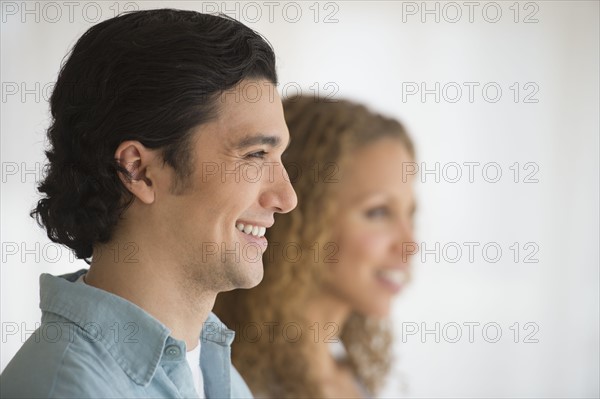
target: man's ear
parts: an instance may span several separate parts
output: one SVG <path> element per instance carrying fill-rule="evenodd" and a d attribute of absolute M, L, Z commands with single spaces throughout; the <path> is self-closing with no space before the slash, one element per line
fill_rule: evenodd
<path fill-rule="evenodd" d="M 156 158 L 156 151 L 147 148 L 138 141 L 130 141 L 123 141 L 115 151 L 115 159 L 119 165 L 128 170 L 131 179 L 119 172 L 120 179 L 128 190 L 141 201 L 146 204 L 150 204 L 154 202 L 155 194 L 155 187 L 153 187 L 151 168 Z"/>

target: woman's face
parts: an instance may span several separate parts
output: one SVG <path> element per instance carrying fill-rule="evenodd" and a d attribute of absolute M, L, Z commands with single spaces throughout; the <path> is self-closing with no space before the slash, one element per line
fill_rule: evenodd
<path fill-rule="evenodd" d="M 364 315 L 379 317 L 386 317 L 389 313 L 392 298 L 399 293 L 409 278 L 409 255 L 416 252 L 413 243 L 413 226 L 412 222 L 415 206 L 412 175 L 403 177 L 403 162 L 412 162 L 412 158 L 401 142 L 395 139 L 384 138 L 349 155 L 348 161 L 340 172 L 340 178 L 334 194 L 334 199 L 338 206 L 334 236 L 335 254 L 324 260 L 324 264 L 329 270 L 325 277 L 325 291 L 343 301 L 355 311 Z M 338 263 L 325 263 L 334 259 Z M 327 253 L 333 253 L 329 247 Z"/>

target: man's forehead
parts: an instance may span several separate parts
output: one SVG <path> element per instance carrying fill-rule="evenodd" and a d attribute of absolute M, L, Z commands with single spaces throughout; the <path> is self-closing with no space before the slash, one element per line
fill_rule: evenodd
<path fill-rule="evenodd" d="M 274 147 L 288 144 L 289 131 L 285 122 L 281 100 L 275 89 L 275 85 L 265 80 L 251 81 L 243 81 L 235 87 L 221 94 L 218 104 L 217 117 L 211 124 L 211 130 L 216 133 L 219 143 L 228 148 L 239 149 L 259 144 L 268 145 Z"/>

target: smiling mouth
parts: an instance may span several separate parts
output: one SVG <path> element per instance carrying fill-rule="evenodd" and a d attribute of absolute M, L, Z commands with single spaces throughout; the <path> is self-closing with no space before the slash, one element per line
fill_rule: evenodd
<path fill-rule="evenodd" d="M 237 223 L 236 228 L 240 231 L 246 234 L 256 237 L 262 237 L 264 236 L 266 231 L 266 227 L 262 226 L 254 225 L 249 224 Z"/>
<path fill-rule="evenodd" d="M 409 280 L 409 276 L 407 270 L 401 269 L 387 269 L 385 270 L 381 270 L 376 273 L 378 280 L 393 291 L 396 292 L 400 290 Z"/>

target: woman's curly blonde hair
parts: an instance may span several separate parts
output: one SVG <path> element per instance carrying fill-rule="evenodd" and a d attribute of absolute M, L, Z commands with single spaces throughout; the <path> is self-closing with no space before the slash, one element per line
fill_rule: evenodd
<path fill-rule="evenodd" d="M 249 290 L 236 290 L 218 295 L 214 311 L 228 327 L 236 331 L 236 338 L 232 346 L 232 361 L 255 395 L 279 398 L 324 397 L 317 376 L 311 370 L 311 339 L 298 339 L 298 334 L 312 334 L 302 329 L 312 324 L 303 313 L 305 299 L 318 289 L 326 264 L 328 253 L 325 243 L 331 242 L 336 206 L 331 196 L 336 184 L 336 171 L 346 162 L 351 162 L 349 155 L 354 151 L 384 138 L 398 138 L 414 159 L 414 147 L 404 128 L 398 121 L 373 113 L 360 104 L 345 100 L 328 101 L 312 97 L 300 97 L 287 98 L 284 102 L 284 111 L 292 142 L 282 159 L 298 198 L 298 205 L 291 213 L 275 215 L 275 225 L 266 231 L 269 247 L 263 256 L 264 279 L 257 287 Z M 345 324 L 339 329 L 339 337 L 347 351 L 346 362 L 358 380 L 373 394 L 377 392 L 390 369 L 392 336 L 390 323 L 353 312 Z M 315 244 L 321 251 L 315 259 Z"/>

